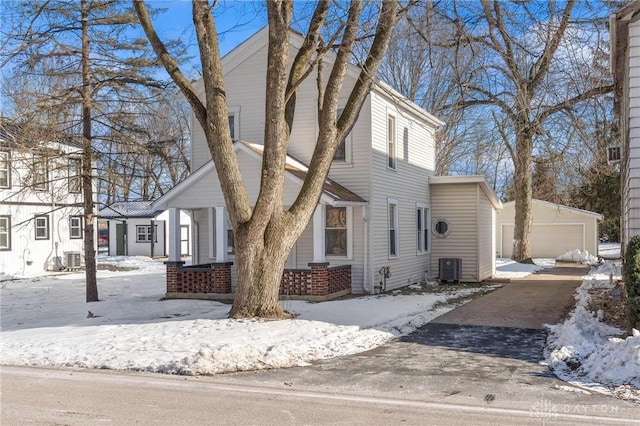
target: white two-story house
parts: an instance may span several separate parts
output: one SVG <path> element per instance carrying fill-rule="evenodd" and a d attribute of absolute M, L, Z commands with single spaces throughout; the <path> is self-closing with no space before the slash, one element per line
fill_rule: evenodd
<path fill-rule="evenodd" d="M 396 288 L 438 276 L 438 259 L 432 256 L 442 241 L 465 232 L 468 238 L 461 240 L 461 246 L 469 245 L 477 256 L 478 244 L 477 226 L 466 227 L 466 218 L 446 217 L 441 208 L 451 205 L 446 194 L 455 194 L 452 201 L 468 200 L 475 210 L 484 199 L 489 200 L 488 222 L 500 206 L 500 202 L 482 179 L 473 178 L 460 181 L 455 178 L 434 179 L 435 161 L 435 131 L 444 123 L 382 83 L 376 83 L 373 87 L 352 130 L 338 150 L 312 221 L 294 247 L 288 259 L 281 293 L 301 296 L 299 288 L 308 284 L 310 268 L 323 265 L 340 281 L 348 278 L 348 284 L 329 285 L 328 293 L 370 293 Z M 202 129 L 192 117 L 192 175 L 154 203 L 154 208 L 169 209 L 169 261 L 178 261 L 179 210 L 188 209 L 194 222 L 194 240 L 193 263 L 202 265 L 199 271 L 230 265 L 231 286 L 235 280 L 233 239 L 220 186 Z M 268 34 L 264 27 L 222 59 L 232 136 L 249 196 L 255 199 L 259 191 L 264 124 L 265 90 Z M 314 149 L 317 133 L 317 91 L 315 78 L 309 78 L 301 85 L 297 98 L 296 113 L 288 150 L 284 207 L 293 203 L 303 182 Z M 493 274 L 494 245 L 489 224 L 486 230 L 489 240 L 485 251 L 488 264 L 480 268 L 476 260 L 462 265 L 463 275 L 456 278 L 479 281 Z M 346 103 L 348 95 L 359 74 L 359 69 L 355 65 L 348 70 L 341 102 Z M 220 291 L 206 290 L 192 276 L 184 289 L 168 288 L 168 293 Z M 436 217 L 432 208 L 432 187 L 444 195 Z M 304 39 L 292 33 L 292 58 Z M 471 214 L 471 223 L 478 218 L 474 210 Z M 168 271 L 168 282 L 175 279 Z M 435 221 L 439 232 L 433 233 Z M 454 192 L 441 191 L 445 186 Z"/>
<path fill-rule="evenodd" d="M 45 142 L 29 140 L 22 137 L 20 126 L 3 120 L 0 124 L 0 279 L 38 275 L 45 271 L 54 271 L 80 267 L 83 260 L 83 232 L 81 166 L 81 147 L 72 141 L 58 142 Z"/>

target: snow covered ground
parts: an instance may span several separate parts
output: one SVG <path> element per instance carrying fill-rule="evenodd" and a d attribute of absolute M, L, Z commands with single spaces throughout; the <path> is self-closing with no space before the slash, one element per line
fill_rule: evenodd
<path fill-rule="evenodd" d="M 598 318 L 603 313 L 589 312 L 588 307 L 590 296 L 588 292 L 591 289 L 614 289 L 616 279 L 620 279 L 621 266 L 607 261 L 590 272 L 576 292 L 576 305 L 569 318 L 563 323 L 549 326 L 550 332 L 548 341 L 546 362 L 558 377 L 587 389 L 599 392 L 612 393 L 631 398 L 640 400 L 640 332 L 634 330 L 633 335 L 626 337 L 624 331 L 606 324 Z"/>
<path fill-rule="evenodd" d="M 162 300 L 165 288 L 165 267 L 162 262 L 143 257 L 101 257 L 99 263 L 108 263 L 121 271 L 99 270 L 100 302 L 85 303 L 84 277 L 82 273 L 67 274 L 3 282 L 0 287 L 0 363 L 12 365 L 37 365 L 140 370 L 184 374 L 203 374 L 305 365 L 315 360 L 340 356 L 366 351 L 413 330 L 452 308 L 448 302 L 476 293 L 479 288 L 464 288 L 444 293 L 392 294 L 362 297 L 319 303 L 282 301 L 284 308 L 297 315 L 296 319 L 281 321 L 227 320 L 230 305 L 211 301 L 189 300 Z M 577 306 L 566 323 L 551 326 L 547 362 L 552 370 L 562 379 L 585 386 L 592 390 L 610 391 L 612 385 L 626 385 L 626 389 L 640 389 L 640 334 L 622 339 L 613 337 L 623 332 L 599 322 L 595 314 L 587 311 L 587 289 L 596 286 L 608 287 L 610 272 L 617 278 L 621 270 L 607 262 L 585 279 L 576 294 Z M 553 260 L 536 260 L 536 265 L 520 265 L 503 258 L 498 263 L 499 275 L 506 277 L 525 276 L 540 268 L 553 266 Z"/>
<path fill-rule="evenodd" d="M 140 370 L 185 374 L 211 374 L 223 372 L 304 365 L 315 360 L 351 354 L 372 349 L 398 336 L 412 331 L 453 307 L 444 305 L 450 300 L 473 295 L 479 288 L 463 288 L 448 293 L 370 296 L 320 303 L 309 303 L 301 301 L 283 301 L 284 309 L 297 314 L 296 319 L 283 321 L 227 320 L 230 305 L 211 301 L 187 300 L 161 300 L 165 290 L 164 264 L 144 257 L 114 258 L 101 257 L 98 261 L 122 268 L 139 268 L 120 272 L 101 270 L 98 275 L 100 302 L 85 303 L 84 274 L 77 273 L 3 282 L 0 291 L 0 363 L 14 365 L 37 365 Z"/>
<path fill-rule="evenodd" d="M 498 258 L 496 261 L 496 272 L 495 277 L 498 278 L 512 279 L 523 278 L 536 272 L 542 269 L 554 267 L 555 263 L 554 259 L 534 259 L 534 264 L 520 264 L 508 258 Z"/>

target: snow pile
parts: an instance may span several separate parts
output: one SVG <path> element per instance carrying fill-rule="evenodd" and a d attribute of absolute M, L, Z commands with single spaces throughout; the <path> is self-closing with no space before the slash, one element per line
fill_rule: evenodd
<path fill-rule="evenodd" d="M 555 263 L 553 259 L 534 259 L 534 264 L 519 263 L 509 258 L 498 258 L 496 261 L 496 267 L 495 278 L 508 278 L 512 279 L 523 278 L 545 268 L 551 268 L 555 266 Z"/>
<path fill-rule="evenodd" d="M 117 269 L 128 270 L 136 269 L 140 272 L 157 273 L 166 271 L 164 263 L 146 256 L 109 256 L 100 254 L 96 262 L 100 265 L 106 265 L 111 266 Z"/>
<path fill-rule="evenodd" d="M 598 263 L 598 259 L 596 256 L 590 255 L 587 250 L 582 251 L 579 249 L 574 249 L 576 250 L 569 251 L 556 258 L 556 260 L 561 261 L 572 262 L 591 265 L 595 265 Z"/>
<path fill-rule="evenodd" d="M 587 290 L 598 288 L 614 288 L 610 277 L 619 278 L 619 266 L 606 262 L 584 279 L 582 284 L 576 291 L 576 306 L 569 319 L 561 324 L 549 326 L 550 332 L 547 344 L 547 363 L 557 376 L 564 380 L 581 383 L 595 383 L 607 386 L 622 385 L 633 385 L 640 390 L 640 332 L 634 330 L 633 335 L 623 339 L 615 336 L 625 335 L 624 331 L 600 322 L 595 314 L 587 310 L 590 297 Z"/>
<path fill-rule="evenodd" d="M 279 321 L 236 320 L 228 319 L 230 305 L 212 301 L 196 300 L 162 300 L 165 289 L 165 274 L 144 272 L 150 270 L 164 271 L 162 262 L 144 258 L 103 258 L 99 261 L 136 269 L 112 271 L 99 270 L 98 286 L 101 302 L 85 303 L 85 282 L 83 273 L 8 282 L 0 288 L 0 364 L 66 366 L 94 368 L 127 369 L 180 374 L 203 374 L 306 365 L 312 361 L 356 353 L 372 349 L 398 336 L 412 331 L 454 307 L 446 302 L 473 295 L 482 288 L 462 288 L 448 293 L 370 296 L 318 303 L 299 301 L 282 301 L 283 308 L 297 315 L 296 319 Z"/>

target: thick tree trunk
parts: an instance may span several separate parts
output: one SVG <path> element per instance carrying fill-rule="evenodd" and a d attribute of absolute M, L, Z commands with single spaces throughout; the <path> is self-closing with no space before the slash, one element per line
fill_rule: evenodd
<path fill-rule="evenodd" d="M 279 226 L 276 230 L 270 229 L 263 238 L 256 238 L 241 229 L 236 234 L 236 248 L 237 286 L 233 304 L 230 314 L 230 318 L 249 318 L 253 317 L 270 318 L 287 318 L 291 316 L 284 312 L 279 302 L 279 291 L 285 262 L 298 236 Z"/>
<path fill-rule="evenodd" d="M 512 259 L 519 262 L 531 263 L 531 256 L 530 237 L 532 225 L 532 171 L 531 167 L 532 151 L 532 139 L 528 132 L 521 129 L 517 132 L 516 149 L 516 157 L 514 160 L 515 170 L 514 177 L 515 199 L 515 224 L 514 229 Z"/>

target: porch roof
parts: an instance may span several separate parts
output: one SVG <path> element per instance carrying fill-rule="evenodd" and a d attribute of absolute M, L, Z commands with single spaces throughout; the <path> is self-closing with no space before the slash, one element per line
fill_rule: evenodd
<path fill-rule="evenodd" d="M 366 205 L 367 201 L 355 193 L 331 179 L 327 178 L 323 186 L 323 190 L 320 200 L 322 203 L 332 205 Z M 164 209 L 168 208 L 168 204 L 173 198 L 182 193 L 215 169 L 214 162 L 210 160 L 169 191 L 153 203 L 153 208 L 160 209 Z M 287 154 L 285 169 L 285 176 L 296 183 L 301 186 L 308 173 L 308 166 Z M 233 144 L 236 152 L 242 151 L 254 158 L 258 161 L 262 161 L 263 145 L 242 141 L 237 141 Z"/>
<path fill-rule="evenodd" d="M 99 210 L 98 217 L 103 219 L 124 218 L 154 218 L 163 212 L 163 209 L 153 209 L 153 201 L 129 201 L 127 202 L 115 202 Z"/>

